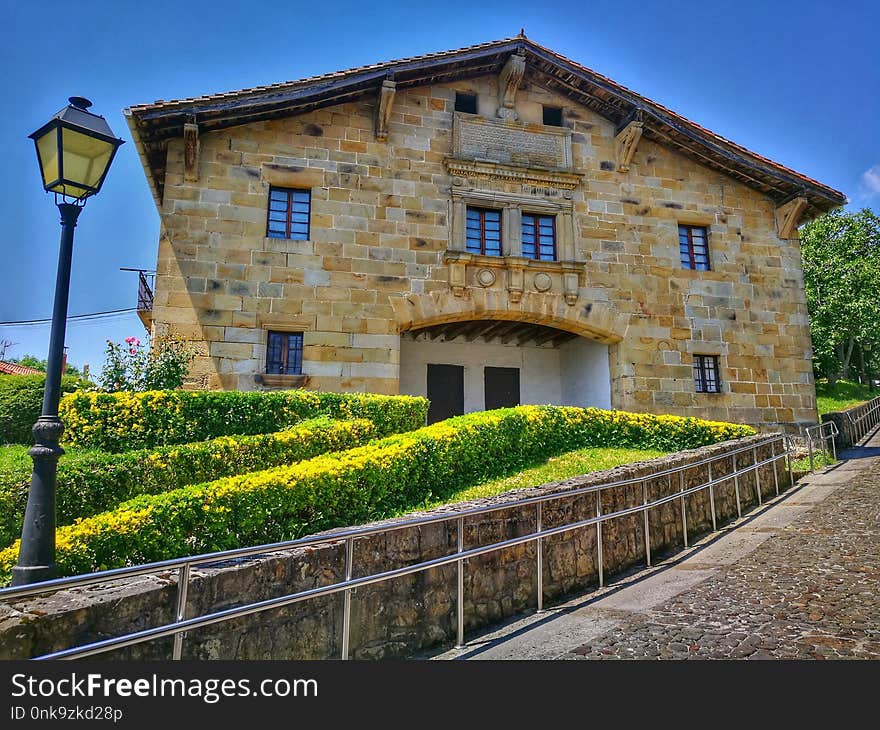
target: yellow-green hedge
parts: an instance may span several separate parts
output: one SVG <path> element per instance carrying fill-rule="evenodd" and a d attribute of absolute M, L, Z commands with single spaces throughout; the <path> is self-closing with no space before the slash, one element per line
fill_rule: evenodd
<path fill-rule="evenodd" d="M 367 419 L 342 421 L 323 416 L 303 421 L 281 432 L 248 436 L 225 436 L 203 442 L 131 451 L 120 454 L 97 452 L 60 460 L 57 475 L 56 506 L 58 525 L 69 525 L 75 520 L 113 509 L 120 503 L 142 494 L 153 494 L 229 476 L 296 462 L 330 452 L 342 450 L 367 443 L 379 434 L 375 425 Z M 20 534 L 31 473 L 30 465 L 26 470 L 0 475 L 0 546 L 9 545 Z"/>
<path fill-rule="evenodd" d="M 351 450 L 325 455 L 296 464 L 133 499 L 115 509 L 57 530 L 57 563 L 64 575 L 288 539 L 342 525 L 378 519 L 481 481 L 517 470 L 558 453 L 589 446 L 641 446 L 676 450 L 754 434 L 750 427 L 694 419 L 553 406 L 526 406 L 465 415 L 414 431 L 385 438 Z M 18 544 L 0 552 L 0 580 L 7 580 L 18 553 Z"/>
<path fill-rule="evenodd" d="M 298 390 L 261 392 L 172 390 L 135 393 L 125 392 L 110 393 L 82 392 L 72 394 L 62 399 L 59 414 L 65 425 L 64 441 L 72 445 L 90 447 L 112 452 L 199 441 L 226 435 L 249 435 L 275 432 L 304 419 L 325 415 L 342 419 L 365 418 L 374 422 L 381 436 L 411 430 L 424 426 L 428 404 L 425 398 L 368 394 L 345 394 Z"/>

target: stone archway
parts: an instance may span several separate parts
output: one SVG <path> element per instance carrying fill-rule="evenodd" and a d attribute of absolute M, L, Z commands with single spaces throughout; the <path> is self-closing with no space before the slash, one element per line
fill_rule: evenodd
<path fill-rule="evenodd" d="M 615 344 L 624 337 L 626 318 L 601 305 L 569 306 L 562 296 L 536 293 L 523 295 L 519 302 L 510 302 L 505 291 L 471 290 L 459 297 L 449 292 L 405 296 L 393 304 L 401 338 L 399 368 L 401 393 L 426 396 L 432 401 L 431 421 L 466 412 L 522 403 L 611 407 L 611 362 Z"/>
<path fill-rule="evenodd" d="M 455 296 L 450 290 L 421 294 L 409 294 L 391 300 L 399 333 L 443 323 L 484 319 L 513 320 L 552 327 L 609 345 L 619 343 L 625 336 L 628 320 L 626 315 L 615 312 L 602 303 L 590 302 L 569 305 L 562 295 L 545 293 L 525 293 L 518 302 L 511 302 L 507 291 L 495 289 L 468 289 L 460 296 Z"/>

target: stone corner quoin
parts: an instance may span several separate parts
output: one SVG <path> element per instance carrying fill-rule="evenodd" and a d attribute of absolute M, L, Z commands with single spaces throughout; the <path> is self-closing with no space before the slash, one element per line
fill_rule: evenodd
<path fill-rule="evenodd" d="M 196 341 L 199 351 L 187 387 L 247 390 L 299 386 L 323 390 L 424 395 L 443 402 L 449 413 L 517 403 L 557 403 L 702 417 L 788 431 L 817 421 L 810 334 L 796 224 L 838 206 L 841 194 L 716 137 L 621 87 L 599 88 L 596 75 L 523 38 L 378 66 L 367 84 L 364 69 L 259 90 L 136 107 L 125 111 L 162 217 L 153 305 L 145 321 L 154 336 L 176 334 Z M 306 233 L 269 237 L 271 190 L 308 192 Z M 292 380 L 277 375 L 278 348 L 270 351 L 272 333 L 300 335 L 298 361 L 281 360 Z M 715 361 L 719 392 L 697 392 L 696 358 Z M 704 230 L 709 270 L 688 267 L 688 231 L 698 238 Z M 446 373 L 438 380 L 437 364 L 460 367 L 461 378 Z M 539 236 L 550 253 L 538 260 L 531 243 Z M 455 110 L 467 97 L 477 97 L 470 111 Z M 575 80 L 565 87 L 558 78 L 565 68 Z M 689 123 L 696 132 L 677 135 Z"/>

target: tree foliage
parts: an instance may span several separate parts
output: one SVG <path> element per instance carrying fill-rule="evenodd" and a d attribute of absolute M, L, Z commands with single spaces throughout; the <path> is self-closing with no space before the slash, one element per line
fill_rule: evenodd
<path fill-rule="evenodd" d="M 877 360 L 880 347 L 880 217 L 867 208 L 855 213 L 833 211 L 805 225 L 800 233 L 804 266 L 804 277 L 814 350 L 813 364 L 817 377 L 828 377 L 832 383 L 839 378 L 850 378 L 856 373 L 865 378 L 877 373 Z"/>

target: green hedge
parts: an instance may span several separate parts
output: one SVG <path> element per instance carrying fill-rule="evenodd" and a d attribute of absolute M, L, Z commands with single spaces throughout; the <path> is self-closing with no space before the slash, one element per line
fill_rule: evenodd
<path fill-rule="evenodd" d="M 33 444 L 31 428 L 41 413 L 45 379 L 45 375 L 0 375 L 0 444 Z M 74 392 L 81 380 L 71 376 L 64 376 L 62 380 L 62 393 Z"/>
<path fill-rule="evenodd" d="M 88 453 L 71 460 L 61 459 L 58 467 L 57 512 L 59 525 L 67 525 L 79 519 L 112 509 L 122 502 L 142 494 L 155 494 L 189 485 L 308 459 L 329 452 L 347 449 L 364 444 L 377 436 L 377 429 L 370 420 L 337 421 L 325 416 L 301 422 L 285 431 L 253 436 L 222 437 L 209 441 L 115 454 L 105 453 Z M 7 546 L 20 535 L 31 472 L 29 468 L 23 472 L 0 474 L 0 545 Z"/>
<path fill-rule="evenodd" d="M 73 445 L 93 447 L 112 452 L 199 441 L 226 435 L 249 435 L 275 432 L 304 419 L 324 415 L 342 419 L 365 418 L 375 423 L 380 436 L 417 429 L 425 424 L 428 403 L 424 398 L 365 394 L 344 394 L 299 390 L 262 392 L 172 390 L 137 393 L 122 392 L 112 393 L 81 392 L 64 397 L 59 412 L 66 428 L 64 441 Z"/>
<path fill-rule="evenodd" d="M 651 446 L 662 444 L 665 449 L 680 449 L 754 434 L 750 427 L 680 418 L 552 406 L 528 406 L 465 415 L 411 432 L 393 436 L 347 451 L 322 456 L 297 464 L 191 486 L 161 494 L 137 497 L 113 510 L 58 530 L 57 538 L 59 571 L 69 574 L 289 539 L 333 527 L 378 519 L 417 506 L 423 502 L 577 448 L 608 445 Z M 0 552 L 0 579 L 7 578 L 19 550 L 17 545 Z"/>

